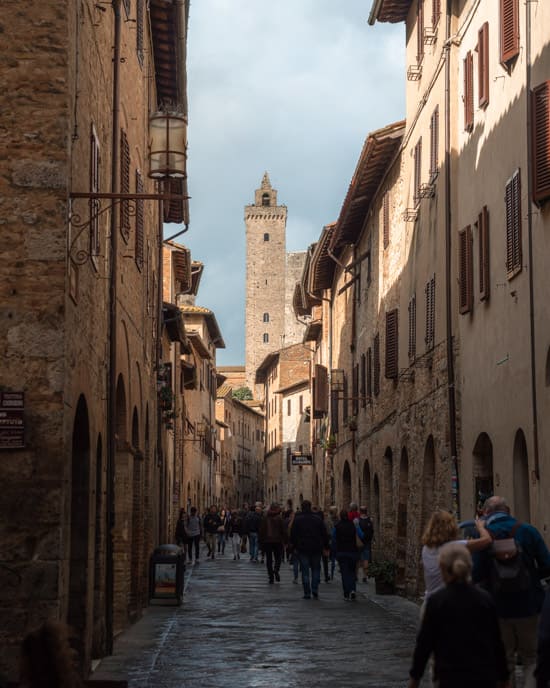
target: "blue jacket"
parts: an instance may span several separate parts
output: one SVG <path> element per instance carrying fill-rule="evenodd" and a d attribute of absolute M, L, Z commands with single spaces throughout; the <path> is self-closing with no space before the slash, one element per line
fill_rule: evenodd
<path fill-rule="evenodd" d="M 494 596 L 499 618 L 523 618 L 533 616 L 540 612 L 544 598 L 544 592 L 540 578 L 550 572 L 550 553 L 539 531 L 533 526 L 527 523 L 522 523 L 515 534 L 515 540 L 521 546 L 526 564 L 531 575 L 532 585 L 528 591 L 510 596 Z M 495 539 L 509 537 L 511 531 L 518 520 L 504 512 L 497 512 L 490 515 L 486 522 L 487 529 Z M 491 567 L 491 547 L 478 553 L 475 564 L 473 575 L 474 581 L 483 584 L 487 584 L 489 580 Z"/>

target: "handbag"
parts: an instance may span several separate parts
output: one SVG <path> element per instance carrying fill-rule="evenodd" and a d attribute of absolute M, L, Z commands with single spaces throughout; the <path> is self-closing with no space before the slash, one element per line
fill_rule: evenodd
<path fill-rule="evenodd" d="M 218 527 L 217 530 L 218 533 L 224 533 L 225 531 L 225 527 L 222 525 Z"/>

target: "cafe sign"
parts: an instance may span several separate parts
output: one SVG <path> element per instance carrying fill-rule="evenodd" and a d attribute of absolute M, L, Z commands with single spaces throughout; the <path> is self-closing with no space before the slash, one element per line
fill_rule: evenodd
<path fill-rule="evenodd" d="M 24 392 L 12 392 L 0 391 L 0 449 L 13 449 L 24 448 L 25 444 L 24 439 Z"/>

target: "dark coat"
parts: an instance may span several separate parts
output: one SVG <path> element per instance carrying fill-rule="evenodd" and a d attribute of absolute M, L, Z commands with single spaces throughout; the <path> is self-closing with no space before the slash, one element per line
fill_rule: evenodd
<path fill-rule="evenodd" d="M 287 529 L 283 520 L 280 509 L 270 509 L 266 515 L 261 520 L 259 531 L 259 539 L 260 543 L 275 543 L 284 544 L 287 539 Z"/>
<path fill-rule="evenodd" d="M 208 513 L 204 518 L 204 523 L 203 521 L 204 528 L 204 532 L 212 534 L 217 533 L 218 528 L 222 525 L 222 520 L 218 514 L 212 514 Z"/>
<path fill-rule="evenodd" d="M 316 554 L 321 555 L 323 549 L 328 549 L 329 543 L 329 539 L 327 531 L 322 520 L 318 516 L 311 512 L 301 512 L 295 516 L 291 529 L 290 535 L 292 544 L 298 552 L 310 555 Z"/>
<path fill-rule="evenodd" d="M 478 686 L 494 688 L 498 681 L 505 681 L 508 677 L 505 650 L 502 642 L 496 608 L 488 593 L 470 584 L 451 583 L 429 597 L 417 639 L 410 676 L 417 680 L 421 678 L 431 653 L 435 655 L 435 675 L 439 679 L 441 688 L 460 688 Z"/>
<path fill-rule="evenodd" d="M 357 531 L 353 522 L 348 520 L 346 521 L 340 521 L 334 526 L 332 541 L 332 551 L 337 555 L 341 553 L 356 554 L 358 550 L 356 542 Z"/>

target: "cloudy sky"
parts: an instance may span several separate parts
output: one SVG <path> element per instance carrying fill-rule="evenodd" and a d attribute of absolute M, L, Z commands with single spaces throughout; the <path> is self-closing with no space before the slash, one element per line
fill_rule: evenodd
<path fill-rule="evenodd" d="M 191 225 L 183 240 L 191 249 L 193 258 L 206 263 L 197 303 L 214 310 L 228 348 L 218 351 L 219 365 L 242 365 L 244 361 L 244 297 L 245 251 L 244 205 L 251 203 L 265 170 L 269 173 L 280 204 L 288 205 L 287 250 L 303 250 L 317 239 L 324 224 L 336 220 L 367 133 L 404 117 L 404 25 L 366 24 L 372 0 L 195 0 L 191 3 L 188 49 L 189 103 L 189 178 Z M 178 227 L 167 226 L 165 236 Z"/>

